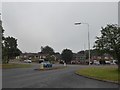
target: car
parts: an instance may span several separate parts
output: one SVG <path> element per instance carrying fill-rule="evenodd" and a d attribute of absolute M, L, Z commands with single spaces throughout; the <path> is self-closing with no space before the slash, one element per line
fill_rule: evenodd
<path fill-rule="evenodd" d="M 109 61 L 105 61 L 106 64 L 111 64 L 111 62 Z"/>
<path fill-rule="evenodd" d="M 91 60 L 90 62 L 91 66 L 93 63 Z"/>
<path fill-rule="evenodd" d="M 44 60 L 45 59 L 39 59 L 39 63 L 42 63 Z"/>
<path fill-rule="evenodd" d="M 98 65 L 100 65 L 100 62 L 96 60 L 95 61 L 94 59 L 93 64 Z"/>
<path fill-rule="evenodd" d="M 117 64 L 118 61 L 116 60 L 112 60 L 111 63 L 113 65 Z"/>
<path fill-rule="evenodd" d="M 52 63 L 51 63 L 48 61 L 44 61 L 40 63 L 44 66 L 43 67 L 49 68 L 50 67 L 52 67 Z"/>
<path fill-rule="evenodd" d="M 71 61 L 71 64 L 75 64 L 75 61 Z"/>
<path fill-rule="evenodd" d="M 32 61 L 28 59 L 29 60 L 24 60 L 25 63 L 32 63 Z"/>
<path fill-rule="evenodd" d="M 61 59 L 59 63 L 61 64 L 64 64 L 64 61 L 62 60 Z"/>

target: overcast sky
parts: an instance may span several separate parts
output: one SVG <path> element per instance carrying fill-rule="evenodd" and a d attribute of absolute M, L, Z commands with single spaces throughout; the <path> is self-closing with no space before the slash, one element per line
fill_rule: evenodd
<path fill-rule="evenodd" d="M 74 23 L 76 22 L 80 22 L 89 23 L 90 36 L 90 40 L 91 48 L 93 47 L 95 39 L 96 36 L 100 36 L 100 31 L 102 26 L 103 27 L 107 25 L 105 24 L 117 24 L 118 22 L 118 3 L 116 2 L 65 2 L 15 2 L 5 2 L 3 3 L 2 4 L 2 16 L 3 26 L 5 30 L 5 36 L 12 36 L 18 39 L 18 48 L 23 52 L 39 52 L 41 47 L 41 46 L 45 46 L 47 45 L 51 47 L 56 51 L 54 52 L 60 52 L 60 54 L 62 50 L 66 48 L 70 49 L 74 52 L 77 52 L 84 49 L 88 49 L 88 43 L 87 45 L 88 40 L 87 33 L 88 29 L 87 25 L 83 25 L 75 26 Z"/>

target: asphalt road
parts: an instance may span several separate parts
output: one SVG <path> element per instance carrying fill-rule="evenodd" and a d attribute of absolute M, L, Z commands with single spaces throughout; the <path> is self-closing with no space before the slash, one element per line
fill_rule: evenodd
<path fill-rule="evenodd" d="M 81 76 L 76 75 L 74 72 L 78 69 L 83 68 L 88 66 L 74 65 L 68 65 L 67 68 L 54 70 L 45 71 L 41 71 L 33 70 L 39 67 L 39 64 L 33 64 L 33 67 L 29 68 L 25 68 L 9 69 L 3 69 L 2 75 L 3 74 L 2 82 L 2 86 L 4 86 L 1 88 L 118 88 L 118 85 L 116 84 L 105 82 L 95 80 L 86 78 Z M 53 66 L 57 66 L 59 65 L 55 65 Z"/>

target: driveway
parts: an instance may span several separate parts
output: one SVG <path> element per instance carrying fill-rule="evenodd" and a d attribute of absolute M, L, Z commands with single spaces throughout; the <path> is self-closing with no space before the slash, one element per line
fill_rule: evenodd
<path fill-rule="evenodd" d="M 118 85 L 116 84 L 105 82 L 95 80 L 86 78 L 81 76 L 76 75 L 74 72 L 78 69 L 87 67 L 89 66 L 83 65 L 68 65 L 67 68 L 54 70 L 45 71 L 41 71 L 33 70 L 39 67 L 39 64 L 33 64 L 33 67 L 29 68 L 25 68 L 9 69 L 3 69 L 3 88 L 118 88 Z M 57 66 L 61 66 L 58 64 L 56 65 L 54 65 L 54 67 Z"/>

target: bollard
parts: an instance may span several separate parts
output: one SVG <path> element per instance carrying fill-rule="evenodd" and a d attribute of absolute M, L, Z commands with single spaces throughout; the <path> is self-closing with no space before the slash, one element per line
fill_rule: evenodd
<path fill-rule="evenodd" d="M 64 63 L 64 66 L 66 66 L 66 63 Z"/>
<path fill-rule="evenodd" d="M 44 69 L 44 68 L 43 64 L 40 64 L 40 69 Z"/>

